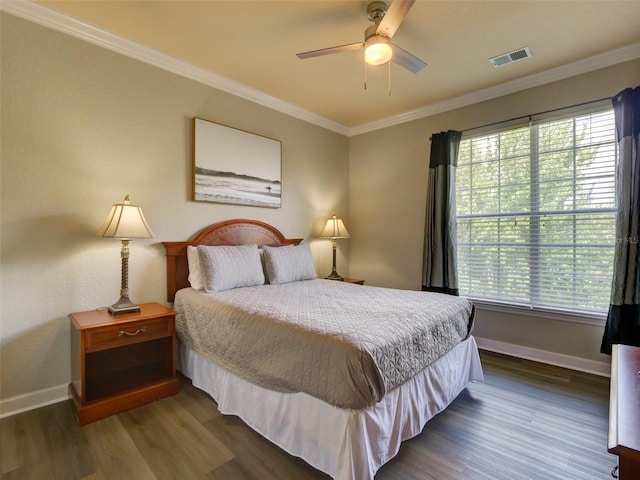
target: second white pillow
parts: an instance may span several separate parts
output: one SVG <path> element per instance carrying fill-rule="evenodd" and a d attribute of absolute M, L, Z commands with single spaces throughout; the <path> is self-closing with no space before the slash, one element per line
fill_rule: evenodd
<path fill-rule="evenodd" d="M 270 284 L 282 284 L 295 281 L 316 279 L 317 277 L 309 244 L 304 243 L 296 246 L 291 245 L 280 247 L 275 247 L 263 246 L 263 252 L 265 269 L 268 280 Z"/>

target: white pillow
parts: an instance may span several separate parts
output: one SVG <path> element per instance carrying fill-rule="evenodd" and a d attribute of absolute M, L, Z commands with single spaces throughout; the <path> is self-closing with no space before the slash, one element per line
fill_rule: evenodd
<path fill-rule="evenodd" d="M 282 284 L 295 281 L 316 279 L 317 277 L 309 245 L 305 243 L 297 246 L 270 247 L 266 246 L 263 247 L 264 263 L 267 277 L 270 284 Z"/>
<path fill-rule="evenodd" d="M 187 246 L 187 256 L 189 273 L 188 280 L 191 286 L 195 290 L 205 290 L 205 281 L 198 251 L 195 246 Z"/>
<path fill-rule="evenodd" d="M 241 287 L 260 285 L 264 284 L 265 280 L 257 244 L 237 246 L 197 246 L 204 274 L 206 291 L 210 293 Z"/>

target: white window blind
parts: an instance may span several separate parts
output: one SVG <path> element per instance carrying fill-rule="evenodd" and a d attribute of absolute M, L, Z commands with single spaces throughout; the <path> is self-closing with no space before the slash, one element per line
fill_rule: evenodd
<path fill-rule="evenodd" d="M 609 304 L 615 239 L 615 175 L 616 153 L 614 114 L 612 109 L 529 125 L 462 140 L 459 151 L 456 184 L 458 262 L 459 289 L 461 294 L 473 298 L 536 308 L 577 312 L 589 314 L 606 312 Z"/>

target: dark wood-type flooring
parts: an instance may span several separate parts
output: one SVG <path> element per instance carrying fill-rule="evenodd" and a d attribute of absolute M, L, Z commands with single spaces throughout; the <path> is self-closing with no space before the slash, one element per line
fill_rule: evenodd
<path fill-rule="evenodd" d="M 606 452 L 608 416 L 608 379 L 485 352 L 481 353 L 486 380 L 484 384 L 471 384 L 448 409 L 431 420 L 419 436 L 404 443 L 398 455 L 378 472 L 376 480 L 440 479 L 445 480 L 483 479 L 607 480 L 617 459 Z M 1 450 L 2 480 L 25 479 L 92 479 L 163 479 L 325 479 L 329 477 L 270 443 L 254 432 L 236 417 L 220 415 L 214 401 L 183 378 L 181 391 L 178 395 L 81 427 L 77 427 L 69 402 L 62 402 L 1 420 Z"/>

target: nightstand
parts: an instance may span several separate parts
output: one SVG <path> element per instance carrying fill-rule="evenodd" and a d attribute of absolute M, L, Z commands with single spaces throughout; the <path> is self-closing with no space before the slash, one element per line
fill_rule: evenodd
<path fill-rule="evenodd" d="M 355 284 L 364 285 L 365 281 L 360 279 L 348 278 L 344 278 L 343 281 L 347 283 L 351 283 Z"/>
<path fill-rule="evenodd" d="M 156 303 L 140 304 L 142 311 L 114 316 L 104 309 L 69 314 L 71 322 L 71 365 L 72 381 L 69 385 L 69 392 L 79 425 L 81 425 L 175 394 L 180 390 L 175 370 L 175 311 Z"/>

